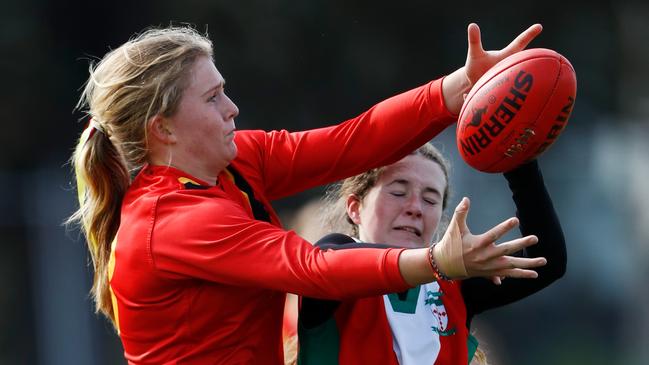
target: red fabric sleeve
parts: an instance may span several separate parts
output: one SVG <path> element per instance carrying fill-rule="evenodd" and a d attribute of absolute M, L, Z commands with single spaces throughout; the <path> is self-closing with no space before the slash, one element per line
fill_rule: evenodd
<path fill-rule="evenodd" d="M 250 176 L 261 170 L 260 180 L 267 198 L 274 200 L 320 185 L 358 174 L 369 169 L 395 162 L 430 140 L 457 119 L 451 115 L 444 104 L 441 90 L 442 78 L 417 88 L 392 97 L 379 103 L 357 117 L 334 126 L 307 131 L 291 133 L 284 131 L 276 131 L 268 133 L 261 131 L 246 131 L 238 132 L 236 142 L 242 156 L 253 156 L 254 160 L 236 162 L 246 165 L 246 175 Z"/>
<path fill-rule="evenodd" d="M 301 238 L 291 231 L 285 231 L 269 223 L 251 219 L 240 206 L 227 199 L 192 195 L 180 193 L 165 194 L 157 201 L 151 248 L 154 266 L 165 277 L 172 279 L 197 278 L 228 285 L 259 287 L 314 297 L 338 300 L 404 290 L 409 287 L 402 278 L 398 268 L 398 258 L 403 249 L 366 249 L 331 251 L 322 251 Z M 197 199 L 205 200 L 197 204 Z"/>

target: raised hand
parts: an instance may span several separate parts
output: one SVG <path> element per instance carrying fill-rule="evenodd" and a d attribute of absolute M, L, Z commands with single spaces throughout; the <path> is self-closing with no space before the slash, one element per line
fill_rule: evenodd
<path fill-rule="evenodd" d="M 444 274 L 452 278 L 477 277 L 484 277 L 491 278 L 494 283 L 499 284 L 502 277 L 527 278 L 536 278 L 539 274 L 529 269 L 547 264 L 545 258 L 524 258 L 509 256 L 513 253 L 538 242 L 537 236 L 528 236 L 497 244 L 495 242 L 519 224 L 515 217 L 504 221 L 483 234 L 473 235 L 470 231 L 466 223 L 470 203 L 468 198 L 463 198 L 456 210 L 443 238 L 434 248 L 433 255 L 439 270 Z"/>
<path fill-rule="evenodd" d="M 480 30 L 476 23 L 470 23 L 467 30 L 468 36 L 468 46 L 467 57 L 465 65 L 444 78 L 442 85 L 442 92 L 445 104 L 448 110 L 454 114 L 458 114 L 462 106 L 466 94 L 477 81 L 484 73 L 498 62 L 506 57 L 522 50 L 542 31 L 542 26 L 538 24 L 533 25 L 523 32 L 517 37 L 506 47 L 500 50 L 494 51 L 484 51 L 481 41 Z"/>
<path fill-rule="evenodd" d="M 531 26 L 517 37 L 507 46 L 501 50 L 491 51 L 485 51 L 482 46 L 480 29 L 476 23 L 470 23 L 467 30 L 468 36 L 468 49 L 465 67 L 466 75 L 471 85 L 475 84 L 478 79 L 489 69 L 503 59 L 526 48 L 529 43 L 543 30 L 541 24 L 535 24 Z"/>

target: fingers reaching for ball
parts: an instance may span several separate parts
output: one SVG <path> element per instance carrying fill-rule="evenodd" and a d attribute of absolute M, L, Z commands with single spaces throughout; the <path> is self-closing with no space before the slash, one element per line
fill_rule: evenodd
<path fill-rule="evenodd" d="M 482 45 L 480 29 L 477 24 L 472 23 L 467 27 L 468 43 L 467 59 L 465 65 L 465 71 L 468 78 L 473 86 L 483 74 L 497 63 L 509 56 L 524 49 L 542 30 L 542 26 L 538 24 L 533 25 L 516 37 L 511 43 L 501 50 L 493 51 L 485 51 Z"/>
<path fill-rule="evenodd" d="M 503 277 L 526 278 L 534 278 L 538 276 L 532 269 L 546 264 L 546 258 L 530 258 L 516 257 L 511 255 L 539 242 L 538 238 L 533 235 L 518 238 L 497 244 L 500 239 L 519 224 L 518 218 L 513 217 L 505 220 L 484 233 L 477 235 L 472 234 L 466 223 L 470 203 L 468 198 L 464 198 L 458 205 L 443 237 L 432 249 L 433 259 L 440 271 L 448 277 L 456 279 L 467 277 L 483 277 L 491 279 L 495 284 L 500 284 Z"/>
<path fill-rule="evenodd" d="M 495 283 L 499 284 L 504 277 L 519 278 L 535 278 L 539 276 L 533 269 L 547 264 L 547 260 L 542 257 L 529 258 L 510 256 L 509 252 L 517 252 L 521 249 L 537 242 L 536 238 L 525 237 L 496 245 L 487 246 L 483 250 L 484 252 L 475 256 L 471 262 L 465 262 L 468 275 L 472 277 L 482 277 L 491 278 Z"/>
<path fill-rule="evenodd" d="M 492 228 L 488 231 L 479 236 L 480 241 L 482 245 L 488 245 L 494 243 L 518 225 L 519 222 L 517 218 L 509 218 Z"/>
<path fill-rule="evenodd" d="M 517 52 L 521 51 L 527 47 L 532 40 L 542 32 L 543 27 L 539 24 L 535 24 L 531 26 L 517 37 L 506 47 L 501 51 L 501 56 L 503 59 Z"/>

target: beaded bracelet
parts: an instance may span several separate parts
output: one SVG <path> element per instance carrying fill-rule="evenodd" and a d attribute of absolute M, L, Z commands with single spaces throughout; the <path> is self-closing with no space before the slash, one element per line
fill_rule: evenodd
<path fill-rule="evenodd" d="M 441 279 L 446 280 L 451 280 L 451 279 L 440 271 L 434 259 L 433 252 L 435 246 L 436 246 L 437 242 L 434 242 L 429 248 L 428 253 L 429 258 L 429 262 L 436 276 Z"/>

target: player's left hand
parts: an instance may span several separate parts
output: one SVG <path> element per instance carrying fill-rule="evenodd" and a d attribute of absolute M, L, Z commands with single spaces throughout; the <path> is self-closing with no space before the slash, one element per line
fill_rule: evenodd
<path fill-rule="evenodd" d="M 485 51 L 482 46 L 480 29 L 476 23 L 470 23 L 467 30 L 468 38 L 468 48 L 465 69 L 466 75 L 471 85 L 474 85 L 483 74 L 497 63 L 507 57 L 525 49 L 532 40 L 541 33 L 543 27 L 539 24 L 535 24 L 531 26 L 517 37 L 507 46 L 501 50 L 489 51 Z"/>

